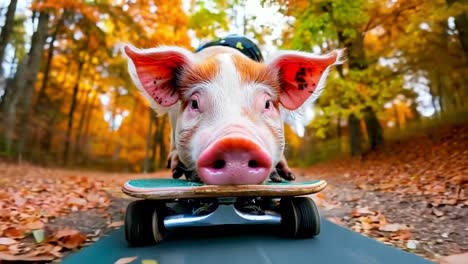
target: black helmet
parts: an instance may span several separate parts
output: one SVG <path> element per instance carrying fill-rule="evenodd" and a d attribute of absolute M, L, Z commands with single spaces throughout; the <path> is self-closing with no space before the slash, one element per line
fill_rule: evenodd
<path fill-rule="evenodd" d="M 200 46 L 196 51 L 196 53 L 208 47 L 215 46 L 225 46 L 237 49 L 245 55 L 254 60 L 260 62 L 264 61 L 260 50 L 256 44 L 252 41 L 246 37 L 235 34 L 231 34 L 223 38 L 213 41 L 211 41 Z"/>

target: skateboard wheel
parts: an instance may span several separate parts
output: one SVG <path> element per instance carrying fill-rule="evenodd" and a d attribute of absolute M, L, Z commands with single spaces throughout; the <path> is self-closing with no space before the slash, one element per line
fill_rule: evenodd
<path fill-rule="evenodd" d="M 281 231 L 284 236 L 293 238 L 296 237 L 297 233 L 299 229 L 299 220 L 298 211 L 293 202 L 293 199 L 288 197 L 289 198 L 282 198 L 280 201 L 281 226 Z"/>
<path fill-rule="evenodd" d="M 298 211 L 298 216 L 300 216 L 299 225 L 299 229 L 296 237 L 301 238 L 307 238 L 317 236 L 320 232 L 320 217 L 318 209 L 314 202 L 311 198 L 307 197 L 297 197 L 293 199 L 293 202 Z"/>
<path fill-rule="evenodd" d="M 138 200 L 130 203 L 127 208 L 125 218 L 125 238 L 130 246 L 141 246 L 150 245 L 158 243 L 162 240 L 163 236 L 164 227 L 161 220 L 164 219 L 165 209 L 165 204 L 157 201 L 145 200 Z"/>
<path fill-rule="evenodd" d="M 307 197 L 295 197 L 293 198 L 283 198 L 280 202 L 280 210 L 282 218 L 281 227 L 284 236 L 294 238 L 308 238 L 316 236 L 320 233 L 320 216 L 317 208 L 313 200 Z"/>

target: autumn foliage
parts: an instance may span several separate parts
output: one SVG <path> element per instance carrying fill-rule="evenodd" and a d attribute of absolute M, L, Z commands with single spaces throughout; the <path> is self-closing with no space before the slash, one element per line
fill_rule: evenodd
<path fill-rule="evenodd" d="M 385 1 L 262 1 L 182 1 L 74 1 L 36 0 L 29 3 L 15 0 L 4 6 L 5 11 L 0 44 L 0 55 L 4 62 L 1 72 L 2 80 L 0 87 L 1 123 L 0 152 L 13 159 L 25 159 L 44 164 L 101 168 L 109 170 L 148 171 L 165 167 L 165 158 L 169 150 L 169 126 L 167 118 L 155 116 L 130 81 L 120 49 L 121 44 L 127 42 L 143 48 L 165 45 L 178 45 L 193 49 L 200 43 L 230 32 L 240 32 L 255 39 L 266 52 L 274 48 L 295 49 L 324 53 L 337 48 L 347 48 L 346 64 L 332 73 L 326 90 L 316 105 L 314 121 L 305 123 L 306 138 L 297 137 L 291 130 L 287 135 L 289 144 L 287 154 L 293 164 L 308 165 L 316 161 L 310 156 L 301 161 L 297 152 L 346 153 L 360 155 L 383 144 L 386 129 L 405 130 L 408 122 L 417 122 L 429 115 L 435 116 L 465 110 L 468 40 L 460 32 L 467 32 L 466 12 L 468 8 L 462 1 L 450 0 L 425 1 L 421 0 L 395 1 L 390 4 Z M 32 35 L 28 33 L 28 28 L 34 28 Z"/>

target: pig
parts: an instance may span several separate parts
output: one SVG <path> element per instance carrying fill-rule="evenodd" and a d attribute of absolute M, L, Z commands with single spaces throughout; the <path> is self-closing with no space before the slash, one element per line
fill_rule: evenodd
<path fill-rule="evenodd" d="M 172 129 L 171 138 L 171 149 L 168 159 L 168 165 L 172 171 L 174 178 L 179 178 L 183 173 L 190 180 L 212 185 L 230 185 L 263 184 L 268 178 L 276 182 L 295 179 L 284 156 L 285 143 L 284 130 L 285 121 L 290 120 L 311 104 L 322 92 L 328 74 L 332 66 L 341 63 L 342 50 L 336 50 L 324 55 L 315 55 L 306 52 L 286 50 L 279 51 L 263 63 L 252 60 L 234 48 L 219 46 L 210 47 L 194 53 L 184 48 L 175 46 L 162 46 L 143 50 L 126 43 L 123 47 L 123 52 L 128 61 L 128 70 L 133 81 L 158 115 L 168 114 Z"/>

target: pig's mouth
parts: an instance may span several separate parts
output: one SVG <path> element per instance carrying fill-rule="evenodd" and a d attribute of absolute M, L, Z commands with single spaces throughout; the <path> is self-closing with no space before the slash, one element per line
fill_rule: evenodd
<path fill-rule="evenodd" d="M 216 185 L 231 185 L 258 184 L 262 183 L 270 174 L 272 165 L 272 159 L 260 146 L 251 140 L 244 137 L 236 136 L 228 136 L 220 139 L 214 142 L 202 152 L 197 162 L 197 174 L 204 183 Z"/>

